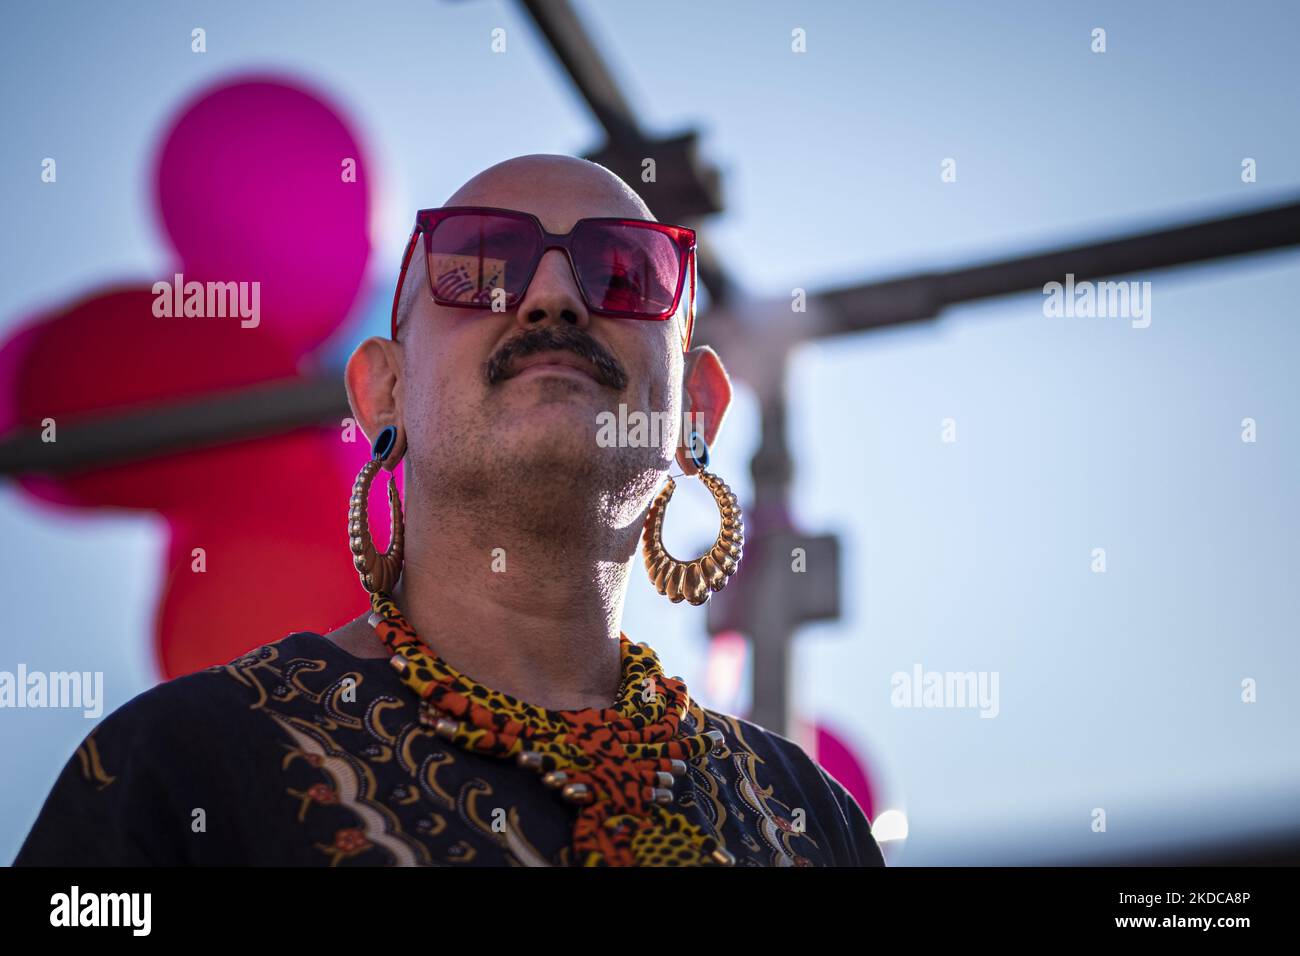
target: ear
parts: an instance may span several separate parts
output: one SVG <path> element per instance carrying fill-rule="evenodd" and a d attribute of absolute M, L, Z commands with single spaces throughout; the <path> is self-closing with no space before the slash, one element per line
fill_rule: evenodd
<path fill-rule="evenodd" d="M 729 377 L 717 354 L 706 345 L 689 350 L 685 359 L 683 374 L 683 412 L 685 417 L 676 459 L 684 474 L 695 474 L 699 470 L 691 460 L 689 443 L 691 430 L 701 431 L 704 441 L 712 449 L 732 399 L 732 388 Z"/>
<path fill-rule="evenodd" d="M 371 337 L 359 344 L 348 360 L 345 371 L 345 383 L 349 402 L 354 417 L 368 438 L 372 440 L 387 425 L 397 425 L 398 434 L 392 450 L 384 461 L 384 467 L 391 470 L 404 454 L 406 445 L 400 397 L 401 369 L 401 345 L 386 338 Z"/>

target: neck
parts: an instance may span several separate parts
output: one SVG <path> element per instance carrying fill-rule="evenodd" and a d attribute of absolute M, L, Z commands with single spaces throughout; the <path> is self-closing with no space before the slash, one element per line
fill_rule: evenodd
<path fill-rule="evenodd" d="M 640 524 L 613 527 L 588 515 L 523 516 L 500 508 L 457 511 L 446 506 L 408 509 L 403 574 L 393 596 L 420 637 L 448 664 L 484 685 L 540 707 L 561 710 L 608 707 L 614 702 L 621 677 L 620 624 L 630 564 L 635 555 Z"/>

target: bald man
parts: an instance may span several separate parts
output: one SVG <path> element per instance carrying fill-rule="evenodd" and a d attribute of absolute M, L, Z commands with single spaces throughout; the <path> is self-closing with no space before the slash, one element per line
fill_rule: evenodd
<path fill-rule="evenodd" d="M 345 382 L 355 419 L 376 443 L 374 466 L 405 468 L 402 547 L 390 578 L 372 547 L 353 547 L 373 607 L 331 633 L 300 632 L 251 650 L 236 661 L 157 686 L 110 715 L 85 741 L 56 784 L 15 863 L 358 865 L 880 865 L 883 859 L 855 798 L 791 741 L 736 717 L 701 708 L 678 680 L 660 674 L 649 634 L 639 646 L 622 635 L 624 601 L 651 503 L 669 475 L 707 477 L 707 450 L 717 439 L 733 394 L 722 362 L 708 347 L 688 348 L 694 300 L 693 233 L 658 223 L 631 187 L 600 165 L 569 157 L 534 154 L 500 163 L 471 178 L 439 209 L 421 212 L 395 296 L 393 335 L 361 342 L 346 365 Z M 623 409 L 671 423 L 644 441 L 597 442 L 597 424 Z M 708 565 L 715 585 L 737 569 Z"/>

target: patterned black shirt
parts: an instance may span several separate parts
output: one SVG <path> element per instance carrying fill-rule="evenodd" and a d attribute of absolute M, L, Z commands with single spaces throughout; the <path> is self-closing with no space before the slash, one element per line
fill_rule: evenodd
<path fill-rule="evenodd" d="M 416 700 L 383 658 L 359 659 L 316 633 L 301 632 L 255 649 L 234 661 L 161 684 L 141 694 L 105 718 L 85 739 L 61 772 L 14 865 L 485 865 L 570 866 L 573 808 L 531 771 L 508 761 L 462 751 L 418 723 Z M 689 734 L 717 728 L 725 740 L 714 752 L 693 762 L 674 786 L 674 806 L 735 854 L 737 866 L 880 866 L 884 863 L 865 816 L 852 796 L 790 740 L 744 720 L 692 705 L 682 727 Z"/>

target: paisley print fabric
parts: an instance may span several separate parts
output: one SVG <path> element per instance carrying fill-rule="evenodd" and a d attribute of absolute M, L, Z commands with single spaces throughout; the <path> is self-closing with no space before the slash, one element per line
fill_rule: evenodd
<path fill-rule="evenodd" d="M 576 807 L 545 786 L 533 770 L 459 748 L 419 720 L 419 703 L 385 659 L 358 659 L 316 633 L 299 632 L 221 665 L 156 686 L 110 714 L 85 739 L 61 771 L 14 865 L 576 866 L 571 847 Z M 733 855 L 737 866 L 879 866 L 883 861 L 864 814 L 852 797 L 793 742 L 736 717 L 705 709 L 691 700 L 680 720 L 685 737 L 720 731 L 721 743 L 691 760 L 673 786 L 672 819 L 702 831 Z M 674 837 L 670 832 L 652 855 L 670 864 Z"/>

